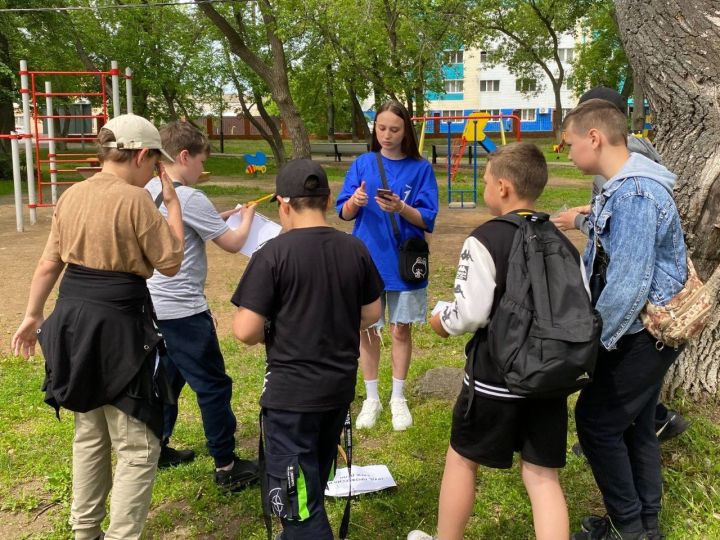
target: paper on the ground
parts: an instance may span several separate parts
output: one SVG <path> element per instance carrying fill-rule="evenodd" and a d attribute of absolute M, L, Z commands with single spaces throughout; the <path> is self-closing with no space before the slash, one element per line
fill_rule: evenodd
<path fill-rule="evenodd" d="M 353 495 L 361 494 L 384 490 L 396 486 L 395 482 L 386 465 L 378 465 L 360 466 L 352 465 L 352 471 L 351 486 Z M 348 497 L 348 473 L 347 468 L 336 469 L 335 478 L 328 483 L 325 492 L 325 496 L 336 497 Z"/>
<path fill-rule="evenodd" d="M 438 301 L 431 313 L 431 317 L 445 310 L 446 307 L 451 307 L 452 304 L 450 302 L 442 301 Z"/>
<path fill-rule="evenodd" d="M 240 252 L 249 257 L 258 249 L 269 240 L 279 235 L 282 229 L 280 225 L 261 214 L 257 212 L 254 215 L 253 220 L 248 237 Z M 227 220 L 228 227 L 235 230 L 239 227 L 242 221 L 242 217 L 239 212 L 230 216 Z M 238 204 L 237 208 L 241 207 Z"/>

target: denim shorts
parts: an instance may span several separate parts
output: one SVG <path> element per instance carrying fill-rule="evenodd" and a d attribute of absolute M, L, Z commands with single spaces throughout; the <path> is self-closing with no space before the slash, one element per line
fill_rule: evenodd
<path fill-rule="evenodd" d="M 423 323 L 426 321 L 427 304 L 427 288 L 407 291 L 385 291 L 381 294 L 382 308 L 381 316 L 378 322 L 370 327 L 378 330 L 382 329 L 386 323 L 386 306 L 388 313 L 388 319 L 390 324 L 400 324 Z"/>

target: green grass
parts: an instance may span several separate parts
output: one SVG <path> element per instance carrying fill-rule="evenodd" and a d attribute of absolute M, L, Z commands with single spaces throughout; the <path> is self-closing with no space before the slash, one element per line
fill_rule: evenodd
<path fill-rule="evenodd" d="M 68 540 L 72 537 L 67 524 L 70 503 L 72 414 L 63 410 L 60 422 L 43 402 L 40 388 L 44 373 L 41 360 L 27 361 L 8 357 L 0 358 L 0 521 L 11 515 L 31 520 L 50 504 L 56 509 L 37 518 L 44 526 L 40 532 L 15 531 L 18 538 Z M 420 527 L 432 531 L 436 523 L 437 500 L 449 435 L 452 401 L 409 399 L 416 426 L 405 432 L 393 433 L 387 410 L 373 431 L 354 432 L 356 464 L 387 463 L 399 487 L 393 491 L 360 497 L 353 502 L 351 538 L 387 540 L 404 539 L 409 530 Z M 258 487 L 233 495 L 219 494 L 212 480 L 212 461 L 206 450 L 199 411 L 193 394 L 186 389 L 180 401 L 180 416 L 173 440 L 177 447 L 194 449 L 198 456 L 193 464 L 159 472 L 155 485 L 151 512 L 147 525 L 147 538 L 185 538 L 199 539 L 212 538 L 263 539 L 264 533 Z M 663 445 L 665 491 L 662 523 L 668 540 L 720 538 L 720 493 L 717 480 L 720 475 L 717 450 L 720 440 L 720 425 L 709 419 L 708 408 L 679 400 L 671 404 L 692 421 L 688 433 Z M 477 494 L 473 515 L 466 531 L 466 538 L 522 540 L 532 538 L 531 510 L 516 466 L 507 472 L 482 468 L 477 479 Z M 264 357 L 262 348 L 246 348 L 230 338 L 221 340 L 229 374 L 234 380 L 233 407 L 238 419 L 237 446 L 242 458 L 256 456 L 258 398 L 263 379 Z M 425 326 L 419 326 L 414 333 L 414 355 L 409 376 L 410 385 L 430 368 L 444 366 L 462 367 L 464 337 L 441 340 Z M 560 474 L 575 529 L 584 514 L 602 512 L 601 499 L 585 461 L 568 451 L 568 464 Z M 429 292 L 430 302 L 449 297 L 455 272 L 454 261 L 434 261 Z M 390 392 L 389 344 L 386 336 L 380 375 L 382 401 L 387 402 Z M 332 529 L 337 530 L 344 506 L 344 500 L 327 500 Z M 232 192 L 213 186 L 203 187 L 213 195 L 254 196 L 248 188 L 230 186 Z M 555 204 L 580 194 L 549 188 L 547 198 Z M 576 441 L 572 414 L 567 448 Z M 227 298 L 210 298 L 211 304 L 226 302 Z M 363 396 L 362 381 L 358 381 L 357 394 Z M 357 415 L 359 399 L 352 407 Z M 220 321 L 226 328 L 230 321 Z"/>
<path fill-rule="evenodd" d="M 0 196 L 9 195 L 14 194 L 14 183 L 10 180 L 0 180 Z M 23 191 L 26 191 L 26 182 L 23 181 Z"/>
<path fill-rule="evenodd" d="M 0 522 L 11 516 L 29 521 L 35 518 L 43 527 L 12 531 L 12 538 L 68 540 L 72 537 L 67 523 L 71 493 L 72 414 L 63 410 L 60 422 L 43 402 L 40 388 L 44 373 L 41 358 L 30 362 L 10 357 L 0 357 Z M 386 463 L 399 487 L 390 492 L 359 497 L 353 504 L 351 538 L 389 540 L 403 538 L 413 528 L 435 529 L 437 498 L 448 441 L 452 402 L 409 398 L 416 426 L 404 433 L 393 433 L 386 410 L 374 431 L 354 433 L 356 464 Z M 199 410 L 192 393 L 186 389 L 181 398 L 180 417 L 173 439 L 175 446 L 194 449 L 198 455 L 194 463 L 157 474 L 146 538 L 226 538 L 259 539 L 265 538 L 257 487 L 229 496 L 217 492 L 212 479 L 213 463 L 206 450 Z M 668 540 L 720 538 L 720 467 L 716 452 L 720 441 L 720 426 L 706 408 L 679 400 L 671 404 L 692 421 L 689 432 L 663 446 L 665 491 L 662 523 Z M 465 534 L 469 538 L 518 540 L 532 538 L 532 515 L 516 466 L 510 472 L 481 469 L 477 481 L 477 494 L 473 515 Z M 233 408 L 238 418 L 238 451 L 243 458 L 256 456 L 258 398 L 263 378 L 264 357 L 262 348 L 247 348 L 230 339 L 221 341 L 228 371 L 234 381 Z M 213 154 L 205 166 L 215 175 L 238 178 L 227 183 L 198 186 L 217 202 L 244 201 L 263 195 L 273 188 L 274 176 L 270 170 L 247 186 L 240 159 Z M 409 375 L 410 385 L 430 368 L 444 366 L 462 367 L 464 338 L 439 339 L 424 325 L 414 332 L 414 356 Z M 576 529 L 584 514 L 602 512 L 601 499 L 585 461 L 569 452 L 567 465 L 561 474 L 573 525 Z M 537 206 L 550 213 L 561 207 L 587 203 L 591 180 L 569 167 L 553 167 L 550 174 L 571 180 L 547 188 Z M 433 261 L 429 293 L 430 304 L 450 296 L 455 270 L 454 261 Z M 380 374 L 382 399 L 387 402 L 390 391 L 389 345 L 386 337 Z M 349 164 L 325 163 L 326 170 L 334 186 L 340 186 Z M 337 530 L 345 500 L 327 500 L 332 529 Z M 473 178 L 470 171 L 462 169 L 455 187 L 470 187 Z M 447 201 L 443 166 L 437 167 L 442 204 Z M 576 439 L 571 415 L 568 448 Z M 227 302 L 227 298 L 209 298 L 211 305 Z M 364 395 L 361 381 L 357 384 L 358 395 Z M 0 182 L 0 195 L 9 183 Z M 227 283 L 228 297 L 235 283 Z M 266 213 L 274 216 L 272 205 Z M 359 402 L 352 407 L 357 415 Z M 42 513 L 51 504 L 53 511 Z M 482 182 L 478 198 L 482 202 Z"/>

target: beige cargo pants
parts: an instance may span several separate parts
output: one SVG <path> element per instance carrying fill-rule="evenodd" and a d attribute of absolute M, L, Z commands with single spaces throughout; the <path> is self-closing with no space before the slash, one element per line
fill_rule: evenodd
<path fill-rule="evenodd" d="M 110 505 L 110 523 L 105 535 L 105 540 L 132 540 L 140 537 L 148 512 L 160 449 L 159 441 L 146 424 L 126 414 L 113 406 L 107 405 L 85 413 L 75 413 L 75 430 L 73 446 L 73 497 L 70 521 L 76 540 L 94 540 L 101 535 L 101 524 L 106 515 L 106 501 L 112 487 Z M 112 462 L 112 448 L 117 453 L 117 463 L 113 479 Z"/>

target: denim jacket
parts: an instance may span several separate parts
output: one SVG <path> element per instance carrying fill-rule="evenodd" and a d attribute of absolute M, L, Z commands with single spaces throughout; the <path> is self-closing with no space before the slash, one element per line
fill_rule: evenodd
<path fill-rule="evenodd" d="M 638 316 L 647 300 L 662 306 L 682 289 L 687 278 L 686 250 L 679 216 L 672 194 L 676 176 L 664 167 L 639 154 L 631 153 L 622 170 L 604 184 L 600 193 L 594 197 L 590 217 L 589 240 L 583 258 L 587 275 L 591 276 L 596 252 L 596 238 L 600 242 L 609 259 L 605 286 L 595 305 L 603 320 L 601 343 L 607 350 L 614 349 L 622 336 L 639 332 L 644 328 Z"/>

